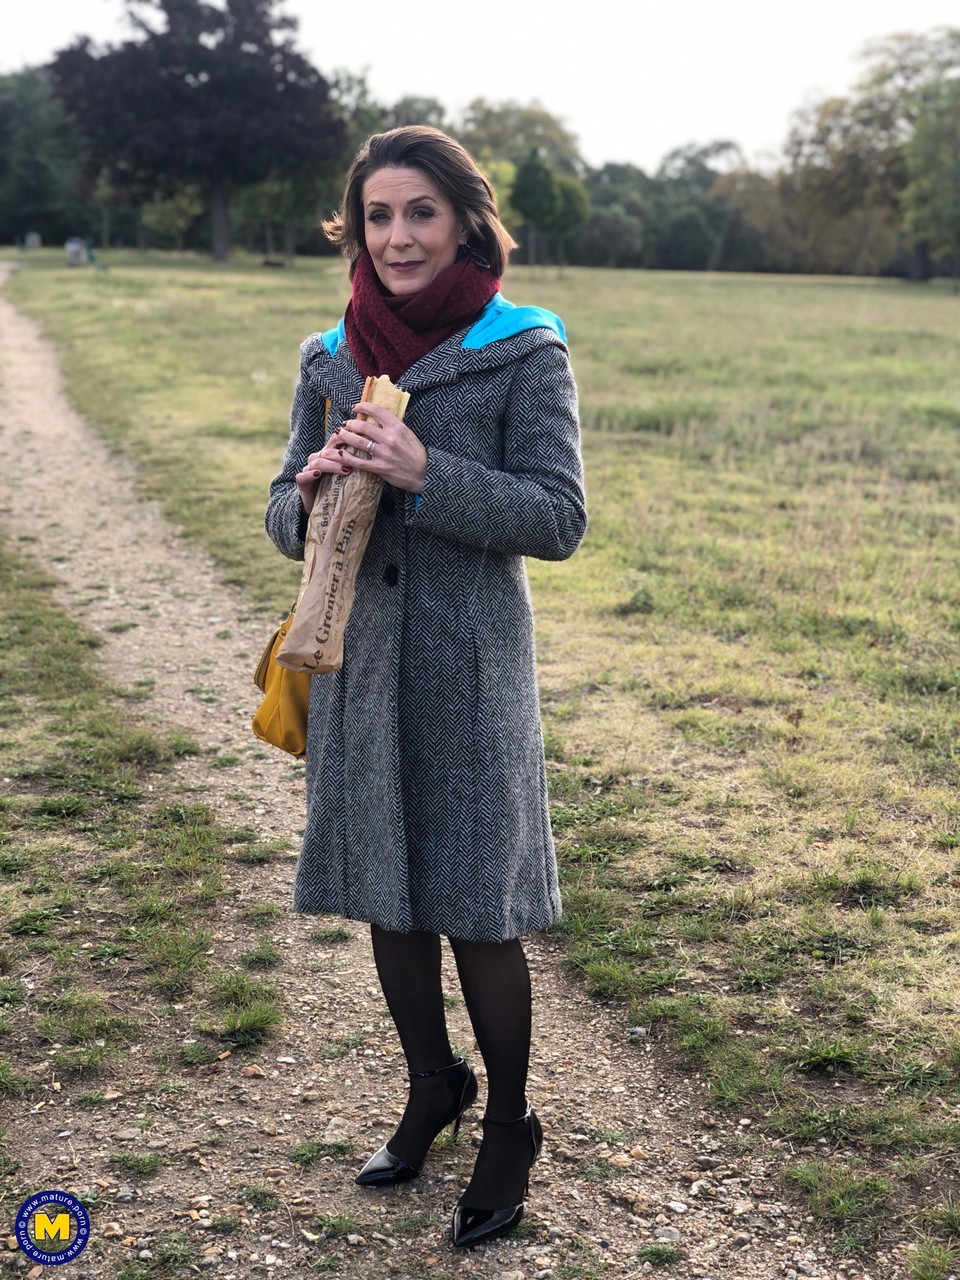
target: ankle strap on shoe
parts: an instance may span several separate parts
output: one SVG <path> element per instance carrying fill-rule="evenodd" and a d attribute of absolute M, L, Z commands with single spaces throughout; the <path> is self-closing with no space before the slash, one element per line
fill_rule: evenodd
<path fill-rule="evenodd" d="M 413 1073 L 409 1073 L 410 1080 L 434 1077 L 454 1068 L 466 1065 L 465 1058 L 459 1058 L 445 1066 L 431 1071 Z"/>
<path fill-rule="evenodd" d="M 515 1125 L 528 1120 L 532 1113 L 532 1108 L 531 1103 L 527 1102 L 524 1114 L 512 1120 L 504 1121 L 491 1119 L 485 1111 L 481 1121 L 486 1124 L 491 1124 L 500 1127 L 507 1127 L 511 1125 Z"/>

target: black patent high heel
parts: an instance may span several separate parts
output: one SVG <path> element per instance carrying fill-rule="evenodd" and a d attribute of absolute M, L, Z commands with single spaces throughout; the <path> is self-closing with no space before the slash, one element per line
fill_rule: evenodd
<path fill-rule="evenodd" d="M 484 1116 L 482 1123 L 485 1129 L 490 1125 L 501 1127 L 523 1124 L 528 1126 L 531 1148 L 531 1154 L 523 1196 L 519 1204 L 503 1209 L 492 1210 L 472 1207 L 464 1204 L 462 1196 L 454 1211 L 452 1227 L 452 1239 L 455 1246 L 466 1247 L 482 1243 L 504 1235 L 514 1229 L 523 1217 L 525 1199 L 529 1191 L 529 1169 L 537 1159 L 542 1148 L 543 1132 L 537 1116 L 528 1102 L 524 1115 L 513 1121 L 493 1121 Z"/>
<path fill-rule="evenodd" d="M 463 1115 L 475 1102 L 479 1091 L 475 1075 L 465 1060 L 461 1058 L 445 1067 L 432 1071 L 409 1074 L 411 1083 L 419 1079 L 434 1078 L 446 1072 L 457 1072 L 462 1078 L 462 1086 L 457 1093 L 455 1081 L 450 1081 L 455 1094 L 452 1108 L 430 1136 L 426 1146 L 427 1151 L 442 1130 L 452 1124 L 454 1137 L 459 1131 Z M 356 1178 L 356 1182 L 363 1186 L 383 1187 L 397 1185 L 411 1180 L 420 1175 L 422 1164 L 418 1168 L 390 1152 L 385 1144 L 367 1161 Z"/>

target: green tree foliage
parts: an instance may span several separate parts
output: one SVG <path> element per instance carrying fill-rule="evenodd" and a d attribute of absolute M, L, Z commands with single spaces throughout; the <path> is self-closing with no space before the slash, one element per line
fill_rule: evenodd
<path fill-rule="evenodd" d="M 516 166 L 512 161 L 494 159 L 486 153 L 476 157 L 480 168 L 493 187 L 496 197 L 499 216 L 505 228 L 515 237 L 519 234 L 523 219 L 512 204 L 512 194 L 516 176 Z"/>
<path fill-rule="evenodd" d="M 902 197 L 906 226 L 914 235 L 930 244 L 932 252 L 950 259 L 956 291 L 960 274 L 960 81 L 948 80 L 941 84 L 937 95 L 917 121 L 913 135 L 905 149 L 909 180 Z"/>
<path fill-rule="evenodd" d="M 469 104 L 457 131 L 458 139 L 475 155 L 486 153 L 498 159 L 508 159 L 520 166 L 532 151 L 557 171 L 578 174 L 584 169 L 577 140 L 560 121 L 536 102 L 524 106 L 514 101 L 496 104 L 479 97 Z"/>
<path fill-rule="evenodd" d="M 719 174 L 732 164 L 743 165 L 742 155 L 736 143 L 728 140 L 719 140 L 705 145 L 694 144 L 674 149 L 665 156 L 657 172 L 655 181 L 672 187 L 675 191 L 693 194 L 707 195 L 715 183 Z"/>
<path fill-rule="evenodd" d="M 677 149 L 667 155 L 653 178 L 630 164 L 610 164 L 587 173 L 584 182 L 592 204 L 588 220 L 569 244 L 570 261 L 614 267 L 653 267 L 661 269 L 764 270 L 771 266 L 762 231 L 752 222 L 748 213 L 732 201 L 727 185 L 732 173 L 748 174 L 737 147 L 726 140 Z"/>
<path fill-rule="evenodd" d="M 643 221 L 618 203 L 614 202 L 592 208 L 588 221 L 573 236 L 569 254 L 570 260 L 582 265 L 613 268 L 628 267 L 638 268 L 644 266 L 644 250 L 645 246 Z"/>
<path fill-rule="evenodd" d="M 703 207 L 691 203 L 674 206 L 658 230 L 656 241 L 656 264 L 660 269 L 675 270 L 709 270 L 717 257 L 718 237 Z"/>
<path fill-rule="evenodd" d="M 317 226 L 338 204 L 347 167 L 368 134 L 403 123 L 427 123 L 450 131 L 467 145 L 495 186 L 504 223 L 525 244 L 528 262 L 543 254 L 574 263 L 619 267 L 847 273 L 928 272 L 928 251 L 952 258 L 949 135 L 955 78 L 960 74 L 960 28 L 891 36 L 864 47 L 864 71 L 847 96 L 826 99 L 796 112 L 778 170 L 753 173 L 730 140 L 678 147 L 667 155 L 652 177 L 633 165 L 609 163 L 594 171 L 582 161 L 575 136 L 538 103 L 473 101 L 457 123 L 435 98 L 408 96 L 388 107 L 373 100 L 364 76 L 340 70 L 326 82 L 292 50 L 293 21 L 276 15 L 277 0 L 125 0 L 138 25 L 136 38 L 105 51 L 84 40 L 58 55 L 53 67 L 56 87 L 73 114 L 67 119 L 38 71 L 0 79 L 0 236 L 23 235 L 26 209 L 46 237 L 89 232 L 99 216 L 106 243 L 114 214 L 121 225 L 129 203 L 153 206 L 145 221 L 155 236 L 174 214 L 167 202 L 185 187 L 198 186 L 219 216 L 218 246 L 223 251 L 226 195 L 230 191 L 249 245 L 274 254 L 282 231 L 284 251 L 332 252 Z M 82 206 L 70 193 L 79 152 L 83 155 L 82 189 L 92 202 Z"/>
<path fill-rule="evenodd" d="M 855 139 L 873 164 L 867 203 L 895 205 L 908 180 L 904 149 L 919 119 L 939 98 L 941 84 L 960 73 L 960 29 L 941 27 L 922 34 L 901 33 L 868 43 L 861 54 L 866 69 L 857 85 L 852 99 L 855 127 Z"/>
<path fill-rule="evenodd" d="M 558 201 L 556 211 L 548 229 L 552 234 L 555 242 L 557 260 L 562 263 L 566 261 L 567 251 L 566 246 L 570 236 L 588 221 L 590 214 L 590 203 L 589 196 L 582 181 L 571 174 L 559 173 L 556 177 Z"/>
<path fill-rule="evenodd" d="M 449 132 L 450 126 L 444 106 L 434 98 L 426 97 L 407 96 L 401 99 L 387 111 L 387 127 L 393 128 L 408 125 L 425 125 Z"/>
<path fill-rule="evenodd" d="M 341 122 L 345 134 L 341 168 L 345 171 L 364 141 L 372 134 L 390 128 L 387 110 L 371 97 L 365 76 L 338 69 L 331 77 L 330 90 L 333 107 Z"/>
<path fill-rule="evenodd" d="M 876 203 L 895 208 L 896 196 L 902 185 L 902 169 L 899 145 L 889 147 L 890 138 L 870 137 L 856 104 L 847 98 L 833 97 L 795 111 L 785 148 L 786 168 L 784 194 L 807 211 L 817 207 L 826 216 L 840 217 L 854 209 Z"/>
<path fill-rule="evenodd" d="M 617 203 L 622 205 L 628 213 L 641 218 L 647 216 L 649 200 L 661 185 L 638 167 L 623 163 L 608 163 L 598 170 L 592 170 L 587 174 L 586 183 L 593 204 L 602 205 Z"/>
<path fill-rule="evenodd" d="M 322 171 L 316 173 L 304 172 L 291 179 L 275 173 L 261 183 L 244 187 L 233 201 L 234 212 L 246 236 L 247 247 L 252 251 L 262 248 L 272 262 L 279 250 L 277 232 L 282 235 L 282 253 L 288 263 L 292 262 L 299 244 L 306 242 L 313 250 L 322 244 L 317 233 L 318 211 L 322 210 L 331 185 L 330 174 Z"/>
<path fill-rule="evenodd" d="M 787 219 L 803 230 L 797 241 L 807 240 L 807 249 L 799 254 L 800 269 L 831 270 L 816 245 L 839 247 L 855 226 L 872 236 L 856 268 L 848 259 L 847 270 L 863 269 L 864 264 L 878 261 L 884 246 L 892 246 L 902 225 L 901 197 L 909 180 L 906 149 L 921 116 L 936 100 L 943 82 L 960 72 L 960 30 L 941 27 L 924 34 L 898 34 L 867 44 L 860 55 L 866 67 L 850 96 L 830 98 L 796 111 L 785 148 L 785 165 L 779 191 Z M 912 274 L 925 274 L 923 244 L 918 244 L 918 255 L 912 266 Z"/>
<path fill-rule="evenodd" d="M 15 108 L 12 88 L 16 83 L 16 77 L 3 77 L 0 81 L 0 182 L 5 181 L 9 176 L 16 133 Z"/>
<path fill-rule="evenodd" d="M 145 230 L 153 234 L 163 242 L 172 243 L 177 250 L 183 250 L 185 234 L 204 211 L 204 199 L 197 185 L 187 185 L 169 197 L 146 204 L 142 210 L 142 223 Z"/>
<path fill-rule="evenodd" d="M 695 144 L 673 150 L 664 158 L 651 184 L 647 198 L 648 219 L 652 224 L 645 255 L 646 265 L 669 270 L 763 270 L 768 264 L 761 234 L 741 209 L 729 199 L 724 179 L 731 173 L 747 171 L 738 146 L 727 139 L 702 145 Z"/>
<path fill-rule="evenodd" d="M 789 173 L 766 175 L 743 170 L 721 176 L 712 191 L 714 197 L 723 199 L 737 214 L 724 247 L 724 265 L 732 269 L 775 270 L 795 273 L 878 274 L 889 266 L 897 251 L 898 230 L 887 211 L 875 208 L 854 208 L 840 215 L 819 202 L 799 198 Z"/>
<path fill-rule="evenodd" d="M 652 222 L 650 203 L 659 185 L 637 167 L 629 164 L 609 163 L 600 168 L 587 170 L 584 182 L 591 206 L 589 219 L 573 237 L 569 248 L 570 260 L 588 265 L 612 267 L 639 267 L 643 265 L 646 236 Z"/>
<path fill-rule="evenodd" d="M 346 173 L 361 146 L 370 135 L 390 127 L 386 109 L 372 98 L 365 76 L 339 69 L 330 76 L 331 104 L 343 131 L 343 142 L 340 154 L 331 161 L 314 167 L 313 172 L 319 189 L 318 206 L 319 218 L 327 218 L 338 208 L 343 192 Z M 322 235 L 315 239 L 315 246 L 327 251 L 332 248 Z"/>
<path fill-rule="evenodd" d="M 61 243 L 71 235 L 89 235 L 96 223 L 96 213 L 74 192 L 79 165 L 76 148 L 62 104 L 53 95 L 50 77 L 43 69 L 33 68 L 0 78 L 0 241 L 21 240 L 27 231 L 38 231 L 46 242 Z"/>
<path fill-rule="evenodd" d="M 532 264 L 536 262 L 536 232 L 550 230 L 559 216 L 561 208 L 561 195 L 555 171 L 535 150 L 531 150 L 524 161 L 517 168 L 511 199 L 512 205 L 524 219 L 527 230 L 528 261 Z"/>
<path fill-rule="evenodd" d="M 344 125 L 332 107 L 327 81 L 292 45 L 293 20 L 276 14 L 277 0 L 226 0 L 222 10 L 201 0 L 127 0 L 139 38 L 98 51 L 86 37 L 58 53 L 52 64 L 53 81 L 83 140 L 88 180 L 106 168 L 112 179 L 145 201 L 169 195 L 187 183 L 202 188 L 211 206 L 215 257 L 225 257 L 229 245 L 228 198 L 232 191 L 275 174 L 291 179 L 311 166 L 327 164 L 339 157 L 344 143 Z"/>

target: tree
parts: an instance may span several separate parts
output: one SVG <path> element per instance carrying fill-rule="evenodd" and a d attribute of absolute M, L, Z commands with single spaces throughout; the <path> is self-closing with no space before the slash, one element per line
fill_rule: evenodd
<path fill-rule="evenodd" d="M 913 136 L 906 146 L 906 160 L 909 180 L 902 197 L 906 226 L 917 237 L 928 242 L 933 253 L 947 257 L 951 263 L 955 293 L 960 285 L 960 150 L 960 82 L 951 79 L 942 84 L 937 98 L 917 121 Z"/>
<path fill-rule="evenodd" d="M 704 145 L 692 144 L 674 149 L 663 158 L 654 181 L 706 195 L 724 170 L 715 163 L 720 160 L 742 165 L 743 159 L 739 146 L 730 140 L 720 140 Z"/>
<path fill-rule="evenodd" d="M 242 189 L 238 194 L 234 204 L 241 225 L 256 238 L 263 232 L 263 244 L 267 257 L 273 261 L 277 252 L 276 230 L 282 229 L 282 253 L 289 264 L 296 255 L 297 244 L 316 231 L 318 215 L 324 206 L 330 183 L 328 175 L 320 171 L 316 174 L 304 173 L 291 180 L 274 173 L 262 182 Z"/>
<path fill-rule="evenodd" d="M 557 179 L 553 169 L 540 157 L 536 150 L 531 150 L 526 159 L 517 168 L 511 200 L 512 205 L 523 217 L 527 226 L 528 260 L 532 266 L 536 261 L 536 232 L 549 230 L 559 215 L 561 198 Z"/>
<path fill-rule="evenodd" d="M 804 107 L 794 113 L 785 148 L 788 191 L 807 204 L 818 206 L 825 215 L 840 217 L 853 209 L 877 202 L 890 204 L 889 191 L 900 187 L 894 168 L 900 165 L 897 150 L 889 152 L 880 140 L 866 138 L 856 105 L 848 98 L 834 97 Z"/>
<path fill-rule="evenodd" d="M 106 167 L 112 180 L 135 194 L 141 203 L 169 195 L 185 184 L 198 184 L 212 208 L 214 257 L 224 258 L 229 248 L 228 200 L 232 192 L 276 172 L 288 178 L 339 157 L 344 141 L 344 124 L 332 106 L 327 82 L 291 44 L 295 21 L 275 13 L 278 0 L 226 0 L 222 10 L 202 0 L 126 0 L 139 39 L 98 51 L 86 37 L 58 53 L 51 65 L 55 87 L 83 138 L 89 179 Z"/>
<path fill-rule="evenodd" d="M 590 213 L 590 202 L 588 193 L 583 183 L 573 175 L 560 173 L 556 177 L 558 201 L 556 211 L 548 227 L 557 239 L 557 260 L 563 262 L 565 258 L 564 245 L 565 240 L 586 222 Z"/>
<path fill-rule="evenodd" d="M 329 161 L 312 167 L 312 173 L 317 182 L 319 219 L 329 217 L 339 205 L 344 189 L 346 173 L 363 142 L 372 134 L 387 129 L 389 125 L 386 109 L 372 98 L 365 76 L 341 68 L 334 71 L 330 78 L 331 105 L 343 131 L 343 142 L 339 153 Z M 327 252 L 336 252 L 322 235 L 317 244 Z"/>
<path fill-rule="evenodd" d="M 62 106 L 53 95 L 50 77 L 43 68 L 31 68 L 0 78 L 0 241 L 13 241 L 31 230 L 38 231 L 46 242 L 64 241 L 69 235 L 89 235 L 95 226 L 95 212 L 83 203 L 74 189 L 79 169 L 77 144 Z"/>
<path fill-rule="evenodd" d="M 895 205 L 908 179 L 904 151 L 918 120 L 939 98 L 941 84 L 960 73 L 960 29 L 940 27 L 923 34 L 898 34 L 867 43 L 860 54 L 866 68 L 856 87 L 853 99 L 856 139 L 872 164 L 873 176 L 872 203 Z"/>
<path fill-rule="evenodd" d="M 15 83 L 15 77 L 3 77 L 0 81 L 0 183 L 4 182 L 9 176 L 13 151 L 17 132 L 16 113 L 12 88 Z"/>
<path fill-rule="evenodd" d="M 512 100 L 496 105 L 480 98 L 471 101 L 465 112 L 457 133 L 458 138 L 474 156 L 484 152 L 498 159 L 509 159 L 519 166 L 531 152 L 535 152 L 558 171 L 581 174 L 584 168 L 579 152 L 577 140 L 558 119 L 550 114 L 537 102 L 524 106 Z"/>
<path fill-rule="evenodd" d="M 419 125 L 427 125 L 447 132 L 450 127 L 446 118 L 446 109 L 438 100 L 428 97 L 407 96 L 402 98 L 386 113 L 389 128 L 414 124 Z"/>
<path fill-rule="evenodd" d="M 723 138 L 706 144 L 692 144 L 674 149 L 664 157 L 653 181 L 647 201 L 650 212 L 646 259 L 648 265 L 669 270 L 756 270 L 768 265 L 759 234 L 728 197 L 726 178 L 747 168 L 738 144 Z"/>
<path fill-rule="evenodd" d="M 200 189 L 195 185 L 187 185 L 175 194 L 165 199 L 153 201 L 142 208 L 142 226 L 159 237 L 173 241 L 175 249 L 182 251 L 186 233 L 203 211 L 204 205 Z"/>
<path fill-rule="evenodd" d="M 593 208 L 617 205 L 628 214 L 643 223 L 648 219 L 651 200 L 660 189 L 661 184 L 650 178 L 640 169 L 633 165 L 617 163 L 608 163 L 598 170 L 588 169 L 584 182 Z"/>
<path fill-rule="evenodd" d="M 589 218 L 571 238 L 570 255 L 577 264 L 613 268 L 639 268 L 643 266 L 644 244 L 644 230 L 642 220 L 618 203 L 612 203 L 593 208 Z"/>
<path fill-rule="evenodd" d="M 923 35 L 899 34 L 865 44 L 860 56 L 866 67 L 848 98 L 834 97 L 796 111 L 785 150 L 791 171 L 805 175 L 808 183 L 818 181 L 818 194 L 838 215 L 856 207 L 875 206 L 896 210 L 907 179 L 904 149 L 926 104 L 935 99 L 942 80 L 960 70 L 960 30 L 941 28 Z"/>
<path fill-rule="evenodd" d="M 860 54 L 866 68 L 849 97 L 833 97 L 796 112 L 785 149 L 787 163 L 782 196 L 800 222 L 821 224 L 821 235 L 828 238 L 834 221 L 859 213 L 887 242 L 902 223 L 901 196 L 909 180 L 905 151 L 920 117 L 937 97 L 941 84 L 960 71 L 960 29 L 938 28 L 926 34 L 898 34 L 867 44 Z M 927 275 L 925 244 L 918 238 L 911 275 Z"/>
<path fill-rule="evenodd" d="M 692 203 L 677 206 L 672 210 L 664 223 L 657 228 L 656 245 L 656 266 L 666 270 L 707 270 L 715 260 L 717 237 L 702 207 Z"/>
<path fill-rule="evenodd" d="M 495 159 L 487 153 L 481 153 L 474 157 L 481 171 L 493 187 L 496 198 L 499 217 L 505 228 L 515 237 L 519 234 L 523 221 L 522 217 L 514 207 L 511 199 L 517 172 L 516 166 L 512 161 Z"/>
<path fill-rule="evenodd" d="M 728 261 L 733 270 L 799 270 L 788 214 L 783 200 L 779 175 L 758 173 L 745 166 L 718 177 L 710 194 L 736 212 L 740 225 L 735 234 L 748 242 L 746 251 L 738 253 L 736 245 Z"/>

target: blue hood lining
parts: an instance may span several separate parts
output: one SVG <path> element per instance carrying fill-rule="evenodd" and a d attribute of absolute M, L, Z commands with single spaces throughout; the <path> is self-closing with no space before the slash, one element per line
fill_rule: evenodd
<path fill-rule="evenodd" d="M 565 328 L 559 316 L 543 308 L 535 306 L 516 306 L 498 293 L 486 305 L 475 323 L 468 331 L 461 344 L 463 349 L 481 349 L 495 341 L 511 337 L 533 328 L 545 328 L 554 333 L 562 342 L 566 342 Z M 334 356 L 341 342 L 345 341 L 345 325 L 342 318 L 338 325 L 322 334 L 322 342 L 330 356 Z"/>

